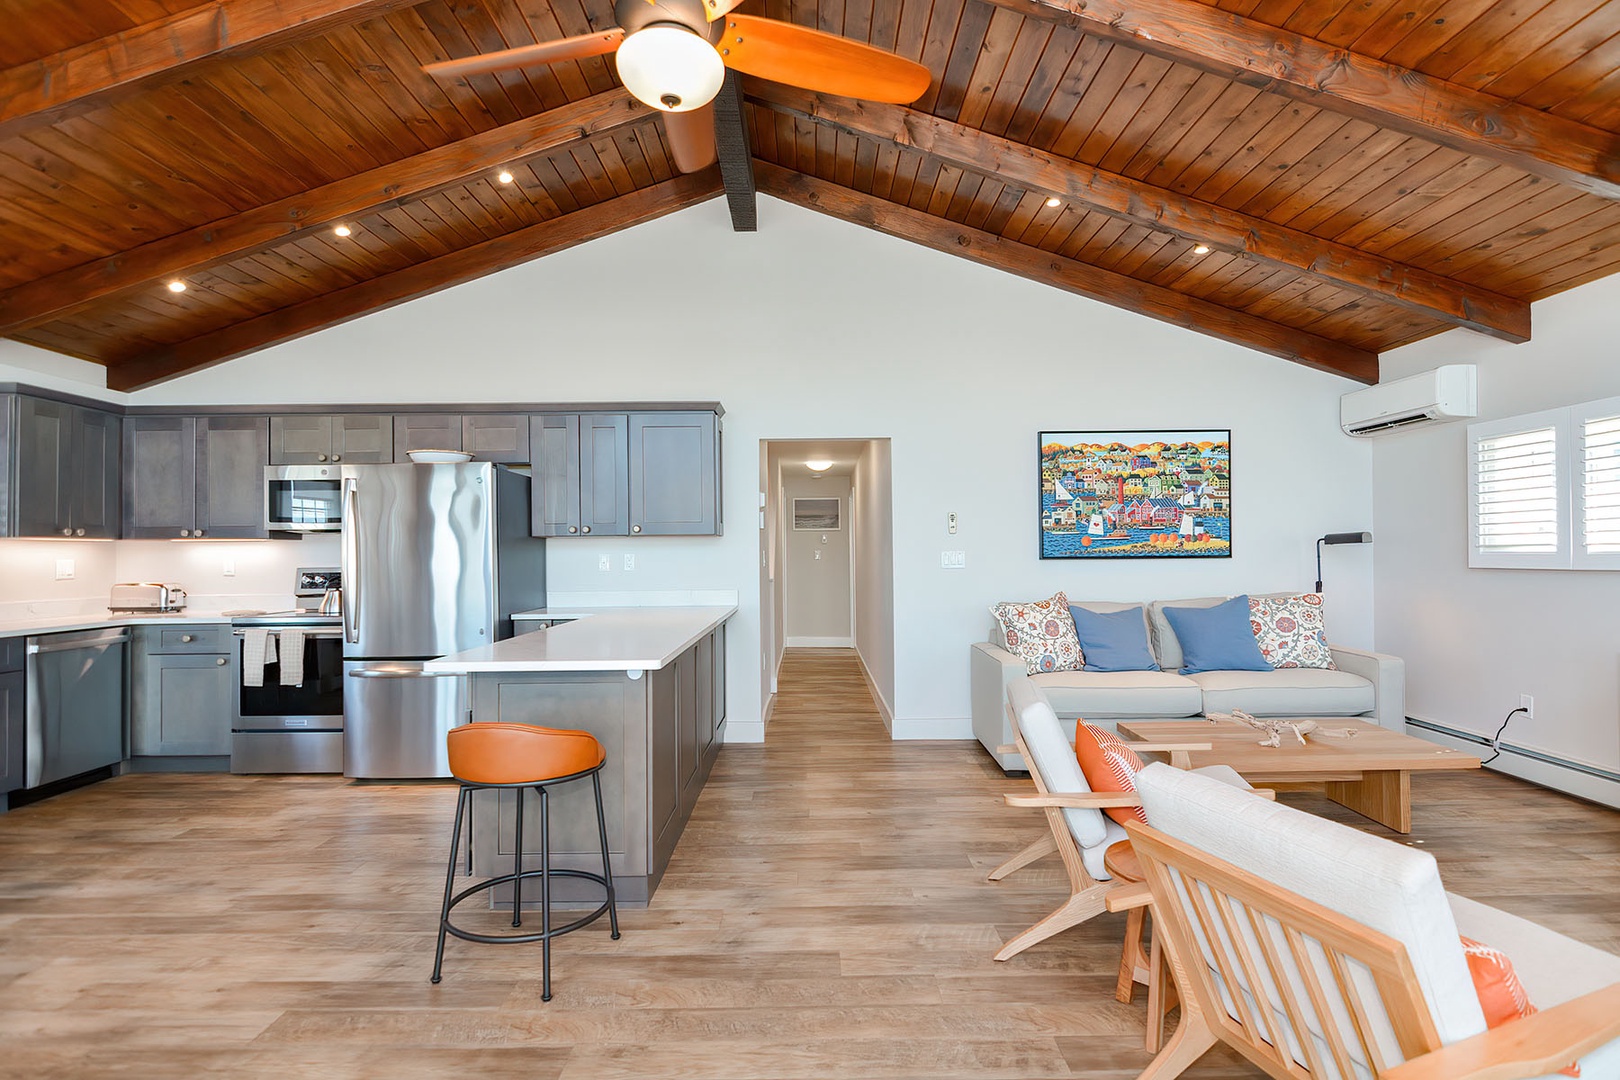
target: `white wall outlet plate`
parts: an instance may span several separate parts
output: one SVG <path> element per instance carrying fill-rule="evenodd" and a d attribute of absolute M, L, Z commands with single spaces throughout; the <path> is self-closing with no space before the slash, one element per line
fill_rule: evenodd
<path fill-rule="evenodd" d="M 222 575 L 228 577 L 236 576 L 236 563 L 234 559 L 227 558 L 222 561 Z"/>
<path fill-rule="evenodd" d="M 623 555 L 623 569 L 626 571 L 634 571 L 636 568 L 636 555 L 627 553 Z"/>
<path fill-rule="evenodd" d="M 55 579 L 60 580 L 74 579 L 75 574 L 75 561 L 69 557 L 55 560 Z"/>
<path fill-rule="evenodd" d="M 611 571 L 611 559 L 609 555 L 604 554 L 599 556 L 598 567 L 600 571 L 606 572 Z"/>

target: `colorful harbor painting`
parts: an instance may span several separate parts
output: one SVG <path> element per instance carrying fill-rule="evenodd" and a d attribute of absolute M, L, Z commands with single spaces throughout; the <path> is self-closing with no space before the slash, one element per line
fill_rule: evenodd
<path fill-rule="evenodd" d="M 1040 558 L 1190 558 L 1229 557 L 1231 553 L 1230 430 L 1040 432 Z"/>

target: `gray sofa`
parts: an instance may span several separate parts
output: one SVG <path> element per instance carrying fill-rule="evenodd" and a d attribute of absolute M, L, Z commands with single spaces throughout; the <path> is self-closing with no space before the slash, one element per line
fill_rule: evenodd
<path fill-rule="evenodd" d="M 1283 669 L 1267 671 L 1214 671 L 1182 676 L 1182 650 L 1163 611 L 1165 607 L 1207 607 L 1224 601 L 1225 596 L 1135 604 L 1073 601 L 1074 605 L 1102 613 L 1144 605 L 1150 645 L 1162 671 L 1097 672 L 1083 671 L 1041 673 L 1030 677 L 1052 704 L 1071 739 L 1077 717 L 1111 730 L 1119 720 L 1184 718 L 1239 708 L 1257 716 L 1359 717 L 1398 732 L 1404 732 L 1404 662 L 1398 657 L 1331 645 L 1336 669 Z M 1019 754 L 996 754 L 996 748 L 1013 742 L 1006 711 L 1006 688 L 1012 679 L 1027 674 L 1023 660 L 1001 647 L 1000 627 L 992 620 L 988 640 L 972 644 L 970 677 L 973 733 L 1005 770 L 1026 769 Z"/>

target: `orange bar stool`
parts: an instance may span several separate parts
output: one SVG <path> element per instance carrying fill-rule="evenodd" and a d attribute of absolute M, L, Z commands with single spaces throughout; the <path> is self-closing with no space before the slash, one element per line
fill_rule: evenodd
<path fill-rule="evenodd" d="M 620 939 L 599 774 L 607 756 L 598 740 L 587 732 L 508 723 L 480 722 L 454 728 L 447 735 L 449 767 L 460 787 L 439 927 L 432 983 L 439 983 L 447 933 L 469 941 L 494 944 L 541 942 L 543 957 L 543 1002 L 551 999 L 551 940 L 589 925 L 605 912 L 610 916 L 613 940 Z M 511 788 L 516 794 L 516 833 L 512 872 L 480 882 L 458 892 L 453 891 L 463 819 L 469 810 L 474 791 Z M 587 777 L 593 782 L 602 858 L 602 873 L 550 866 L 549 788 Z M 489 936 L 456 926 L 450 919 L 452 909 L 467 898 L 510 882 L 513 888 L 513 928 L 522 926 L 522 887 L 524 879 L 540 879 L 541 927 L 538 933 Z M 559 876 L 598 881 L 605 889 L 605 901 L 592 911 L 559 927 L 551 924 L 551 879 Z M 523 870 L 523 799 L 526 789 L 538 791 L 541 840 L 540 867 Z"/>

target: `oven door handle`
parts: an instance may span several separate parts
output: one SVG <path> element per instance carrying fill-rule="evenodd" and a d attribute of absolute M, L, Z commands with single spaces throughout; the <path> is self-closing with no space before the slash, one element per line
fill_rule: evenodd
<path fill-rule="evenodd" d="M 323 639 L 342 638 L 343 634 L 341 630 L 331 629 L 314 630 L 300 627 L 278 627 L 265 627 L 269 633 L 274 634 L 286 629 L 302 629 L 305 639 Z M 245 637 L 246 629 L 238 628 L 232 631 L 234 637 Z"/>
<path fill-rule="evenodd" d="M 348 672 L 348 677 L 365 679 L 372 678 L 451 678 L 460 677 L 461 673 L 451 672 L 426 672 L 419 669 L 402 669 L 368 668 Z"/>

